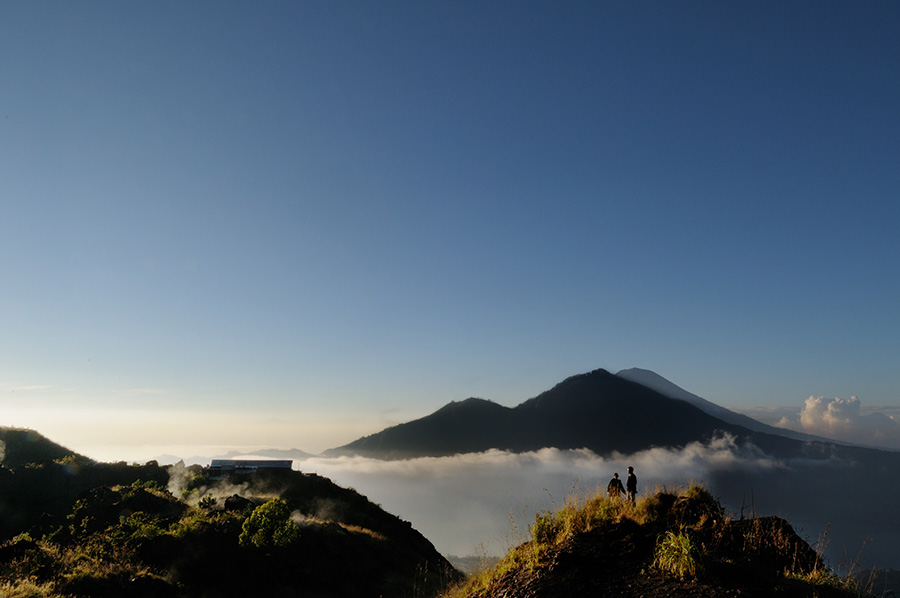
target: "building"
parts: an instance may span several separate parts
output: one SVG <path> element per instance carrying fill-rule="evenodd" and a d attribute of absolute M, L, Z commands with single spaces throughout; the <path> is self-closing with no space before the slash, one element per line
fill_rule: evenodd
<path fill-rule="evenodd" d="M 211 479 L 223 479 L 233 475 L 245 475 L 254 473 L 265 470 L 292 470 L 292 460 L 251 460 L 229 459 L 213 459 L 210 465 L 207 469 L 208 475 Z"/>

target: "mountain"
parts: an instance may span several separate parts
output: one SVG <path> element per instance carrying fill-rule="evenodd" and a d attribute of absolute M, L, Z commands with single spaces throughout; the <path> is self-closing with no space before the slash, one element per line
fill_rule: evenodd
<path fill-rule="evenodd" d="M 651 370 L 635 368 L 617 371 L 616 376 L 626 379 L 657 391 L 668 397 L 685 401 L 699 408 L 706 413 L 723 421 L 746 428 L 752 431 L 778 435 L 805 441 L 819 441 L 832 442 L 827 439 L 771 426 L 744 415 L 732 411 L 687 391 Z"/>
<path fill-rule="evenodd" d="M 325 452 L 326 456 L 354 454 L 387 459 L 445 455 L 499 449 L 521 452 L 549 447 L 564 449 L 587 448 L 599 454 L 634 451 L 655 446 L 681 446 L 697 440 L 707 440 L 723 430 L 742 437 L 751 433 L 750 429 L 714 417 L 686 401 L 676 400 L 648 387 L 601 369 L 570 377 L 547 391 L 513 408 L 508 408 L 476 397 L 451 403 L 423 418 L 388 428 L 380 432 Z"/>
<path fill-rule="evenodd" d="M 0 427 L 0 465 L 11 469 L 21 467 L 27 464 L 41 465 L 66 459 L 77 462 L 89 462 L 89 459 L 49 440 L 34 430 L 8 427 Z"/>
<path fill-rule="evenodd" d="M 451 403 L 426 417 L 395 426 L 329 451 L 325 455 L 357 454 L 381 460 L 450 455 L 499 449 L 515 452 L 535 451 L 549 447 L 564 449 L 588 448 L 600 456 L 618 461 L 617 455 L 630 455 L 654 447 L 669 447 L 677 450 L 661 451 L 660 455 L 690 455 L 692 450 L 677 451 L 693 443 L 704 443 L 724 432 L 735 438 L 716 460 L 703 464 L 706 482 L 735 512 L 762 512 L 788 516 L 803 529 L 820 531 L 829 527 L 830 555 L 863 553 L 870 565 L 898 567 L 897 546 L 900 542 L 900 523 L 896 516 L 896 501 L 886 500 L 900 492 L 900 453 L 818 440 L 806 440 L 768 431 L 755 424 L 747 427 L 713 416 L 685 398 L 673 398 L 632 380 L 600 370 L 570 377 L 551 389 L 511 409 L 479 398 Z M 715 406 L 699 403 L 709 411 Z M 667 392 L 675 393 L 671 387 L 662 387 Z"/>
<path fill-rule="evenodd" d="M 840 443 L 775 428 L 723 408 L 689 393 L 648 370 L 625 370 L 616 375 L 599 368 L 591 372 L 570 377 L 537 396 L 511 408 L 478 398 L 450 403 L 428 416 L 397 425 L 324 452 L 323 456 L 357 455 L 381 459 L 399 459 L 442 456 L 499 449 L 515 452 L 534 451 L 549 447 L 561 449 L 588 449 L 600 455 L 630 453 L 655 447 L 683 447 L 692 442 L 706 442 L 723 433 L 732 434 L 739 444 L 751 443 L 769 455 L 781 458 L 825 458 L 829 455 L 846 459 L 879 460 L 885 458 L 877 449 L 846 446 L 840 455 L 833 454 Z"/>

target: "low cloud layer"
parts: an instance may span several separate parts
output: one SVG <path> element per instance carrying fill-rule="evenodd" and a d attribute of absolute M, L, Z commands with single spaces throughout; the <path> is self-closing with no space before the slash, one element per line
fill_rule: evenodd
<path fill-rule="evenodd" d="M 569 450 L 548 449 L 520 454 L 497 450 L 444 458 L 423 458 L 399 461 L 384 461 L 355 457 L 310 459 L 299 464 L 304 471 L 326 476 L 341 485 L 353 487 L 390 512 L 410 521 L 446 554 L 500 554 L 523 539 L 536 513 L 560 507 L 571 492 L 588 493 L 604 487 L 615 472 L 623 478 L 628 466 L 633 466 L 638 476 L 640 493 L 648 493 L 662 487 L 683 487 L 694 481 L 708 485 L 715 476 L 728 472 L 754 472 L 760 475 L 776 475 L 785 465 L 764 455 L 753 446 L 738 446 L 732 437 L 722 437 L 706 445 L 695 443 L 679 450 L 653 449 L 630 455 L 617 455 L 605 459 L 587 450 Z"/>
<path fill-rule="evenodd" d="M 895 449 L 900 449 L 900 420 L 888 412 L 874 411 L 864 412 L 860 400 L 854 396 L 847 399 L 809 396 L 799 414 L 793 415 L 784 415 L 774 424 L 779 427 L 851 443 Z"/>
<path fill-rule="evenodd" d="M 655 449 L 604 458 L 586 450 L 566 451 L 551 449 L 519 454 L 497 451 L 442 458 L 425 458 L 397 461 L 382 461 L 358 457 L 316 458 L 294 463 L 305 472 L 326 476 L 341 486 L 354 488 L 391 513 L 409 521 L 444 554 L 498 556 L 527 538 L 528 528 L 537 513 L 560 508 L 570 493 L 590 493 L 604 487 L 615 471 L 622 477 L 629 465 L 635 467 L 641 496 L 663 487 L 675 488 L 698 482 L 710 489 L 732 515 L 777 515 L 787 518 L 801 535 L 814 544 L 828 531 L 828 556 L 836 567 L 849 555 L 856 556 L 864 545 L 867 564 L 900 567 L 894 548 L 900 540 L 900 525 L 882 497 L 887 493 L 898 493 L 894 486 L 870 493 L 857 464 L 822 456 L 789 462 L 771 458 L 752 445 L 741 445 L 725 435 L 707 444 L 694 443 L 680 449 Z M 846 490 L 849 483 L 860 491 Z"/>

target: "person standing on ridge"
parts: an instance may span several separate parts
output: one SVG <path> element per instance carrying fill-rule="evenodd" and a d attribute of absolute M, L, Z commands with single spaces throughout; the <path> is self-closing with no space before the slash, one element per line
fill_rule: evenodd
<path fill-rule="evenodd" d="M 636 476 L 634 473 L 633 467 L 629 466 L 628 469 L 628 476 L 626 482 L 627 498 L 635 505 L 635 498 L 637 491 L 637 481 Z"/>
<path fill-rule="evenodd" d="M 613 477 L 608 484 L 607 489 L 609 498 L 613 499 L 617 499 L 621 497 L 621 495 L 625 493 L 625 489 L 620 479 L 618 473 L 614 473 Z"/>

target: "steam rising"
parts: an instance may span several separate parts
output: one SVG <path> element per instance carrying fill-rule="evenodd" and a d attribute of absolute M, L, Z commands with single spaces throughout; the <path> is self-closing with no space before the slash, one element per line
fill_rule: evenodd
<path fill-rule="evenodd" d="M 234 495 L 238 495 L 251 500 L 258 498 L 269 498 L 274 497 L 275 493 L 258 494 L 253 491 L 247 483 L 236 485 L 223 480 L 211 484 L 194 487 L 191 492 L 192 482 L 198 477 L 191 467 L 186 467 L 182 460 L 168 468 L 169 480 L 167 487 L 170 492 L 175 496 L 184 498 L 190 505 L 195 506 L 205 497 L 211 497 L 221 504 L 224 499 Z"/>

